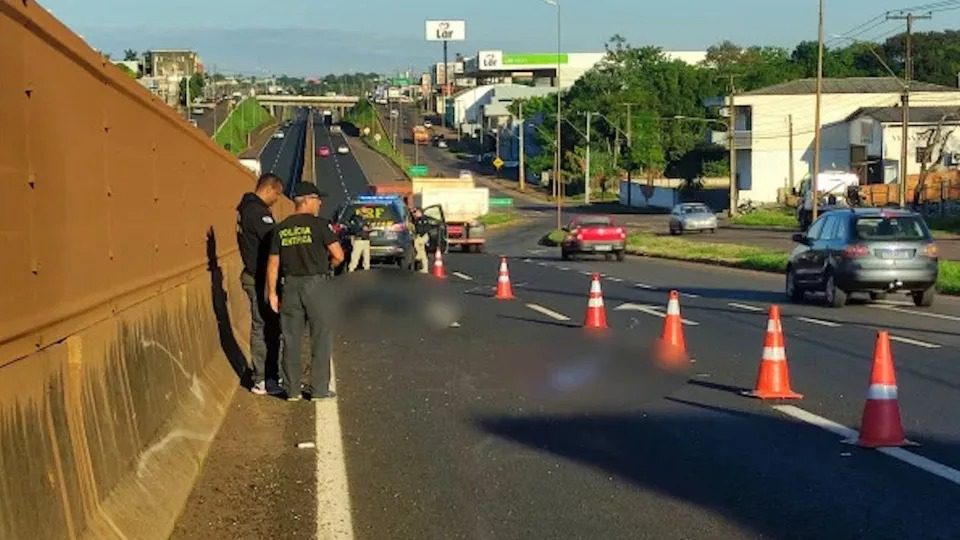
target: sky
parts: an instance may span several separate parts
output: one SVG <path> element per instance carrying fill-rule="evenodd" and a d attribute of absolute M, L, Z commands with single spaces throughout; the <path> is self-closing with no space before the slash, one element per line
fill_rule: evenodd
<path fill-rule="evenodd" d="M 548 52 L 556 49 L 556 10 L 543 0 L 65 0 L 47 0 L 40 3 L 95 48 L 121 57 L 123 49 L 190 48 L 198 51 L 206 66 L 221 71 L 257 74 L 278 73 L 305 76 L 358 71 L 389 72 L 411 68 L 418 72 L 443 59 L 441 45 L 424 41 L 425 19 L 465 19 L 467 40 L 449 45 L 451 59 L 456 51 L 468 55 L 488 49 L 518 52 Z M 774 45 L 792 48 L 798 41 L 817 39 L 817 0 L 561 0 L 561 41 L 564 52 L 599 52 L 611 36 L 618 33 L 635 45 L 656 45 L 666 50 L 702 50 L 726 39 L 742 45 Z M 931 0 L 826 0 L 825 33 L 829 37 L 845 33 L 885 12 L 921 5 Z M 915 22 L 916 31 L 960 28 L 960 9 L 936 13 L 933 20 Z M 877 26 L 868 25 L 858 38 L 885 37 L 903 28 L 903 22 L 879 20 Z"/>

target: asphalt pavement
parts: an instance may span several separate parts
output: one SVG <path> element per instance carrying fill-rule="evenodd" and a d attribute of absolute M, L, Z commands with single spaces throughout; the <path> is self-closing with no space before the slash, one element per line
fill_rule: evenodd
<path fill-rule="evenodd" d="M 318 451 L 298 449 L 316 472 L 314 492 L 297 486 L 284 471 L 293 466 L 284 456 L 308 433 L 271 431 L 272 444 L 256 434 L 226 429 L 218 437 L 197 490 L 225 503 L 204 505 L 209 523 L 230 523 L 230 537 L 261 537 L 232 531 L 262 531 L 262 512 L 250 514 L 226 503 L 242 497 L 251 477 L 271 470 L 280 486 L 262 501 L 273 509 L 280 492 L 317 498 L 308 514 L 302 501 L 292 505 L 304 530 L 349 531 L 357 538 L 956 538 L 960 529 L 960 414 L 960 369 L 958 365 L 960 301 L 941 297 L 934 308 L 920 310 L 897 298 L 832 310 L 816 303 L 781 306 L 793 386 L 806 397 L 796 402 L 762 402 L 739 395 L 753 384 L 762 352 L 767 306 L 784 301 L 779 276 L 634 257 L 620 263 L 596 259 L 560 261 L 556 249 L 538 247 L 536 241 L 551 224 L 550 211 L 530 210 L 531 220 L 492 236 L 487 254 L 450 253 L 444 260 L 448 278 L 443 284 L 417 275 L 398 285 L 385 268 L 365 277 L 383 282 L 384 303 L 346 305 L 334 355 L 338 399 L 314 407 Z M 891 331 L 905 429 L 917 446 L 895 456 L 842 443 L 843 435 L 858 425 L 867 389 L 875 331 Z M 695 360 L 689 373 L 669 376 L 655 370 L 646 351 L 661 331 L 668 289 L 680 290 L 687 345 Z M 269 423 L 284 425 L 314 404 L 285 404 L 241 394 L 233 402 L 256 430 L 261 417 L 280 411 Z M 600 272 L 610 331 L 599 339 L 581 329 L 591 275 Z M 494 301 L 497 254 L 508 256 L 516 301 Z M 446 304 L 457 325 L 417 323 L 416 315 Z M 385 299 L 402 289 L 413 295 L 404 306 Z M 242 447 L 247 437 L 253 441 L 248 452 L 235 455 L 220 449 Z M 203 528 L 180 527 L 183 538 Z M 200 508 L 195 496 L 185 516 Z M 429 310 L 413 299 L 427 298 Z"/>
<path fill-rule="evenodd" d="M 331 155 L 327 157 L 316 156 L 316 175 L 318 187 L 323 191 L 327 192 L 328 196 L 325 200 L 321 213 L 324 217 L 332 218 L 335 210 L 351 198 L 364 194 L 368 185 L 368 180 L 352 152 L 341 154 L 337 153 L 338 147 L 346 145 L 349 149 L 343 134 L 333 134 L 324 123 L 322 118 L 318 115 L 315 122 L 315 147 L 328 146 L 331 151 Z"/>
<path fill-rule="evenodd" d="M 298 157 L 303 150 L 298 144 L 306 128 L 307 115 L 305 111 L 298 111 L 295 115 L 293 121 L 289 127 L 280 127 L 285 136 L 281 139 L 270 138 L 260 153 L 261 168 L 263 172 L 272 172 L 279 175 L 283 179 L 288 192 L 292 182 L 299 181 L 301 174 L 297 169 Z"/>

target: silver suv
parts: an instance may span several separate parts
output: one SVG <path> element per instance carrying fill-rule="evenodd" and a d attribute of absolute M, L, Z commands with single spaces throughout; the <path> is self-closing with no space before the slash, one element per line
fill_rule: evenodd
<path fill-rule="evenodd" d="M 805 233 L 794 234 L 793 240 L 799 244 L 791 254 L 786 273 L 785 292 L 792 301 L 802 301 L 806 291 L 823 291 L 828 305 L 835 307 L 844 306 L 850 293 L 867 292 L 874 299 L 881 299 L 889 292 L 902 291 L 909 292 L 916 306 L 929 306 L 933 303 L 938 272 L 938 250 L 922 217 L 917 213 L 896 209 L 861 209 L 834 210 L 818 218 Z"/>

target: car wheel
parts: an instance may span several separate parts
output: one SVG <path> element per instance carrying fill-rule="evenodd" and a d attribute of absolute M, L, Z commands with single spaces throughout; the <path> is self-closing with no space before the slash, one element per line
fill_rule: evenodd
<path fill-rule="evenodd" d="M 878 301 L 885 300 L 887 297 L 887 293 L 883 292 L 871 292 L 870 294 L 869 292 L 870 298 L 870 299 L 874 301 Z"/>
<path fill-rule="evenodd" d="M 935 286 L 932 286 L 922 291 L 913 291 L 911 295 L 915 305 L 918 307 L 929 307 L 933 305 L 935 294 Z"/>
<path fill-rule="evenodd" d="M 788 267 L 785 279 L 785 293 L 787 297 L 791 302 L 798 303 L 802 302 L 804 299 L 804 291 L 797 285 L 795 272 L 792 267 Z"/>
<path fill-rule="evenodd" d="M 710 231 L 711 234 L 715 234 L 716 232 L 716 228 L 711 228 Z"/>
<path fill-rule="evenodd" d="M 561 250 L 561 259 L 565 261 L 570 260 L 571 256 L 569 251 L 565 250 Z"/>
<path fill-rule="evenodd" d="M 847 301 L 847 293 L 838 287 L 832 272 L 827 274 L 825 289 L 826 302 L 828 306 L 835 308 L 843 307 Z"/>
<path fill-rule="evenodd" d="M 623 262 L 625 259 L 625 252 L 624 250 L 620 250 L 615 253 L 616 257 L 617 262 Z"/>
<path fill-rule="evenodd" d="M 607 261 L 611 261 L 613 257 L 613 254 L 611 253 L 608 253 L 604 254 L 604 259 Z"/>

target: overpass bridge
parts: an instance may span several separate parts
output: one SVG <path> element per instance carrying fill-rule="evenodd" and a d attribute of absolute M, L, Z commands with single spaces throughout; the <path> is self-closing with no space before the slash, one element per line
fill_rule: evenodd
<path fill-rule="evenodd" d="M 301 106 L 322 108 L 335 110 L 338 117 L 342 117 L 346 111 L 354 106 L 359 102 L 360 98 L 356 96 L 346 96 L 342 95 L 330 96 L 311 96 L 289 95 L 268 94 L 266 95 L 258 95 L 257 99 L 260 104 L 266 107 L 275 115 L 278 107 L 291 106 Z"/>

